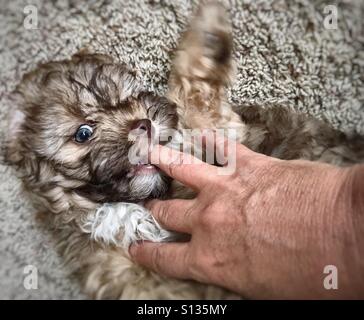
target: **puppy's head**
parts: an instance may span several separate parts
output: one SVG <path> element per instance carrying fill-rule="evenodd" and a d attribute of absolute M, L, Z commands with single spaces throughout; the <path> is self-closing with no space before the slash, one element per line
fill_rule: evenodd
<path fill-rule="evenodd" d="M 53 62 L 41 66 L 30 74 L 26 75 L 16 91 L 17 103 L 20 107 L 14 114 L 11 124 L 7 156 L 9 162 L 18 166 L 25 173 L 24 179 L 34 185 L 51 186 L 57 184 L 62 186 L 68 192 L 75 193 L 96 202 L 131 201 L 138 201 L 151 197 L 158 197 L 164 194 L 168 188 L 168 178 L 154 166 L 150 165 L 145 157 L 145 148 L 156 142 L 159 135 L 170 135 L 171 129 L 177 128 L 177 116 L 175 106 L 166 99 L 143 92 L 134 75 L 125 66 L 112 63 L 109 57 L 98 55 L 78 55 L 67 61 Z"/>

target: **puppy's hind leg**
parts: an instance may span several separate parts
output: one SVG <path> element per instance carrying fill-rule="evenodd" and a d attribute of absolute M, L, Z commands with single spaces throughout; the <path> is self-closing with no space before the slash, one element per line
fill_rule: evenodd
<path fill-rule="evenodd" d="M 238 129 L 238 140 L 242 140 L 239 135 L 243 132 L 243 125 L 240 118 L 226 101 L 225 86 L 230 83 L 233 73 L 231 27 L 224 7 L 215 1 L 201 6 L 186 32 L 183 36 L 175 57 L 169 81 L 169 98 L 177 104 L 181 125 L 185 128 L 233 128 Z"/>

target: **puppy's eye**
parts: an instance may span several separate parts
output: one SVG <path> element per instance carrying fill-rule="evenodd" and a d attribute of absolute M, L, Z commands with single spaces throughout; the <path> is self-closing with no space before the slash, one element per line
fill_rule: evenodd
<path fill-rule="evenodd" d="M 79 127 L 76 133 L 74 138 L 76 142 L 81 143 L 83 143 L 89 140 L 91 137 L 93 133 L 93 128 L 88 125 L 83 125 Z"/>

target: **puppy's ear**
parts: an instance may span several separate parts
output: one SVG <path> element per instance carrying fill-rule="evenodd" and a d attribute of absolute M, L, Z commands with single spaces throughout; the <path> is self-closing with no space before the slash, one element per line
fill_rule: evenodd
<path fill-rule="evenodd" d="M 23 154 L 21 145 L 20 140 L 22 132 L 22 128 L 25 121 L 25 114 L 21 107 L 22 101 L 22 97 L 18 93 L 11 95 L 10 100 L 12 105 L 9 111 L 8 116 L 8 123 L 6 132 L 5 149 L 4 155 L 5 157 L 5 161 L 10 164 L 18 164 L 23 158 Z"/>

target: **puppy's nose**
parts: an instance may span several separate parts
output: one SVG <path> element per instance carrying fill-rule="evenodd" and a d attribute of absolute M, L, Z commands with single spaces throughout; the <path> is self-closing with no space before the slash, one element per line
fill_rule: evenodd
<path fill-rule="evenodd" d="M 131 130 L 137 135 L 142 135 L 146 133 L 147 133 L 148 138 L 151 138 L 152 124 L 150 120 L 148 119 L 140 119 L 142 120 L 138 120 L 134 121 L 131 127 Z"/>

